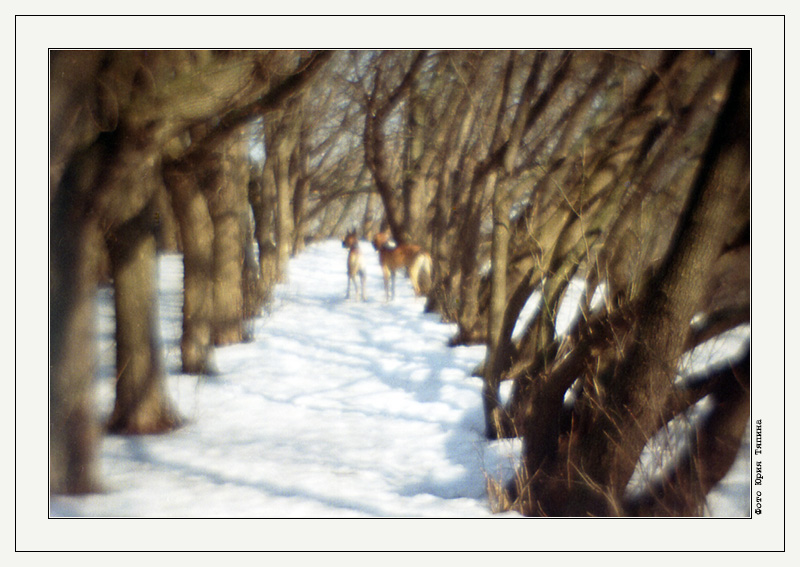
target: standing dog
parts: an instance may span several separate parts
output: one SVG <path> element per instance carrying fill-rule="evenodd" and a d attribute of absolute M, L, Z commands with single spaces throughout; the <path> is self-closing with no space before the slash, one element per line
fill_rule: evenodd
<path fill-rule="evenodd" d="M 360 294 L 362 302 L 366 300 L 366 292 L 365 287 L 366 277 L 366 273 L 363 267 L 361 254 L 359 250 L 357 235 L 355 229 L 346 235 L 341 245 L 349 250 L 347 261 L 347 267 L 348 281 L 346 298 L 350 298 L 350 290 L 351 282 L 357 296 L 359 289 L 360 282 Z"/>
<path fill-rule="evenodd" d="M 377 234 L 373 239 L 372 244 L 379 254 L 379 259 L 383 274 L 387 302 L 395 296 L 395 272 L 401 268 L 406 270 L 416 295 L 421 295 L 427 292 L 430 286 L 432 273 L 432 260 L 430 255 L 419 246 L 412 244 L 406 244 L 394 245 L 391 241 L 388 230 Z M 390 292 L 390 280 L 391 282 L 391 295 Z"/>

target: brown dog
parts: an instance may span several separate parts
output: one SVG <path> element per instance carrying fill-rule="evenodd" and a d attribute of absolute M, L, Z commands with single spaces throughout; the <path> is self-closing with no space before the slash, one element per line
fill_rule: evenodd
<path fill-rule="evenodd" d="M 411 281 L 415 294 L 420 295 L 426 293 L 430 285 L 432 272 L 432 260 L 430 255 L 419 246 L 412 244 L 393 245 L 388 230 L 375 235 L 372 242 L 374 247 L 379 252 L 379 259 L 383 274 L 387 302 L 395 296 L 395 272 L 400 269 L 405 269 Z M 391 295 L 390 292 L 390 280 L 391 282 Z M 424 282 L 420 279 L 424 277 Z"/>

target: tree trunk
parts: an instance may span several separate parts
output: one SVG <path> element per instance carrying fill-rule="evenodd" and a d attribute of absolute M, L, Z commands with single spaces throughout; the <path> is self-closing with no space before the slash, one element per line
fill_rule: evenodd
<path fill-rule="evenodd" d="M 488 438 L 505 437 L 507 420 L 499 400 L 499 389 L 501 374 L 510 355 L 507 343 L 501 339 L 504 322 L 504 316 L 507 304 L 506 291 L 507 285 L 506 281 L 508 252 L 510 213 L 510 202 L 504 186 L 496 182 L 497 173 L 492 172 L 487 179 L 488 183 L 494 187 L 492 204 L 493 216 L 493 229 L 491 249 L 491 290 L 488 313 L 488 345 L 483 390 L 484 411 L 486 422 L 486 434 Z"/>
<path fill-rule="evenodd" d="M 79 494 L 98 490 L 96 454 L 99 437 L 99 428 L 95 416 L 92 388 L 95 373 L 94 298 L 97 276 L 96 251 L 100 236 L 92 237 L 92 221 L 83 214 L 75 195 L 62 184 L 52 204 L 52 228 L 50 250 L 50 464 L 50 491 L 56 494 Z"/>
<path fill-rule="evenodd" d="M 297 254 L 301 252 L 305 245 L 308 201 L 310 188 L 310 181 L 308 167 L 308 162 L 309 158 L 307 145 L 303 139 L 304 133 L 301 131 L 295 154 L 295 160 L 297 172 L 293 177 L 296 178 L 292 200 L 293 234 L 293 254 Z"/>
<path fill-rule="evenodd" d="M 650 282 L 641 319 L 637 326 L 631 348 L 608 378 L 598 377 L 596 390 L 602 393 L 581 413 L 570 458 L 562 453 L 543 470 L 529 460 L 531 449 L 524 450 L 532 497 L 527 503 L 526 512 L 562 515 L 624 515 L 624 491 L 646 443 L 663 424 L 662 413 L 673 391 L 676 368 L 690 332 L 690 322 L 705 293 L 706 273 L 720 253 L 729 231 L 728 222 L 741 191 L 746 187 L 749 174 L 749 54 L 742 53 L 733 77 L 727 102 L 719 116 L 688 201 L 660 270 Z"/>
<path fill-rule="evenodd" d="M 264 294 L 262 292 L 262 284 L 260 280 L 260 268 L 258 254 L 256 247 L 257 243 L 255 239 L 255 224 L 250 201 L 250 194 L 253 189 L 253 180 L 251 171 L 246 178 L 246 197 L 242 219 L 242 245 L 244 253 L 244 259 L 242 276 L 243 284 L 243 313 L 245 321 L 245 341 L 252 340 L 252 320 L 259 316 L 262 310 Z"/>
<path fill-rule="evenodd" d="M 424 97 L 419 91 L 420 87 L 418 79 L 415 79 L 410 86 L 406 123 L 407 140 L 405 144 L 402 197 L 403 201 L 403 232 L 416 242 L 419 240 L 422 211 L 422 201 L 425 191 L 425 178 L 426 172 L 421 163 L 425 146 L 424 134 L 425 120 Z"/>
<path fill-rule="evenodd" d="M 263 305 L 271 303 L 271 292 L 276 280 L 277 258 L 277 250 L 273 239 L 275 223 L 275 200 L 274 177 L 266 165 L 262 170 L 260 178 L 252 178 L 248 197 L 253 211 L 255 228 L 254 233 L 258 248 L 259 275 L 258 284 L 259 303 Z"/>
<path fill-rule="evenodd" d="M 455 112 L 459 118 L 452 124 L 456 129 L 455 135 L 445 138 L 446 142 L 434 200 L 434 215 L 432 225 L 433 284 L 425 311 L 440 313 L 445 320 L 453 322 L 458 321 L 458 308 L 457 293 L 460 283 L 459 255 L 453 253 L 458 234 L 454 217 L 454 191 L 452 187 L 466 146 L 475 125 L 476 107 L 463 92 Z M 479 74 L 475 73 L 474 81 Z"/>
<path fill-rule="evenodd" d="M 457 307 L 453 292 L 453 267 L 451 236 L 448 232 L 448 225 L 450 224 L 449 205 L 447 194 L 451 177 L 451 172 L 446 163 L 442 170 L 434 199 L 434 214 L 432 222 L 432 244 L 431 251 L 433 262 L 433 281 L 427 300 L 425 310 L 432 313 L 439 313 L 445 322 L 453 322 L 457 320 Z"/>
<path fill-rule="evenodd" d="M 610 388 L 616 412 L 626 411 L 639 418 L 635 428 L 646 434 L 655 432 L 660 425 L 650 407 L 662 407 L 672 385 L 678 360 L 682 353 L 690 328 L 689 323 L 706 291 L 704 284 L 706 272 L 720 254 L 723 243 L 728 234 L 727 225 L 742 186 L 747 182 L 749 169 L 748 134 L 749 96 L 746 91 L 749 74 L 747 55 L 742 55 L 732 84 L 728 102 L 718 119 L 717 132 L 710 142 L 710 146 L 682 221 L 673 240 L 674 244 L 661 271 L 654 280 L 647 304 L 647 311 L 632 353 L 622 365 Z M 638 459 L 637 446 L 645 446 L 639 435 L 638 442 L 630 443 L 629 450 L 616 456 L 614 465 L 605 469 L 603 477 L 608 477 L 616 467 L 623 472 L 632 471 Z M 622 437 L 636 439 L 631 422 Z"/>
<path fill-rule="evenodd" d="M 468 214 L 460 234 L 461 242 L 460 261 L 459 299 L 458 320 L 458 334 L 454 344 L 477 344 L 486 342 L 486 329 L 480 316 L 479 301 L 480 276 L 479 267 L 480 223 L 480 211 L 472 209 Z M 477 209 L 482 208 L 483 204 L 478 202 L 473 206 Z"/>
<path fill-rule="evenodd" d="M 277 143 L 271 146 L 273 153 L 273 173 L 275 178 L 276 194 L 276 236 L 278 277 L 281 282 L 286 278 L 286 269 L 292 252 L 293 236 L 293 217 L 292 200 L 293 192 L 290 182 L 290 164 L 292 145 L 285 133 L 277 134 Z"/>
<path fill-rule="evenodd" d="M 695 516 L 703 513 L 708 492 L 722 480 L 736 460 L 750 417 L 750 355 L 748 344 L 746 354 L 739 360 L 707 377 L 713 386 L 709 389 L 714 406 L 709 415 L 698 427 L 691 451 L 671 470 L 666 472 L 661 480 L 656 482 L 644 494 L 635 496 L 627 503 L 626 508 L 631 515 L 648 516 Z"/>
<path fill-rule="evenodd" d="M 213 251 L 214 229 L 206 198 L 201 191 L 191 166 L 172 164 L 164 168 L 164 180 L 169 192 L 183 244 L 184 286 L 181 346 L 182 372 L 193 374 L 205 374 L 213 371 L 211 358 L 212 354 L 213 284 Z"/>
<path fill-rule="evenodd" d="M 205 192 L 209 202 L 209 209 L 214 227 L 213 256 L 214 307 L 213 340 L 215 345 L 239 344 L 244 338 L 244 293 L 243 270 L 245 255 L 244 247 L 246 239 L 243 223 L 246 214 L 248 171 L 243 153 L 243 142 L 227 143 L 224 148 L 210 156 L 211 161 L 207 163 L 207 172 Z"/>
<path fill-rule="evenodd" d="M 139 214 L 112 230 L 107 237 L 113 278 L 116 320 L 117 366 L 117 382 L 115 406 L 108 425 L 110 431 L 128 434 L 156 433 L 170 430 L 179 425 L 179 419 L 168 402 L 163 387 L 163 372 L 159 339 L 157 335 L 156 260 L 156 244 L 153 229 L 153 208 L 147 207 Z"/>
<path fill-rule="evenodd" d="M 492 225 L 490 291 L 488 310 L 488 344 L 484 382 L 484 407 L 488 437 L 505 437 L 511 434 L 508 426 L 509 420 L 499 402 L 498 396 L 500 380 L 505 369 L 510 366 L 511 355 L 510 332 L 507 340 L 505 332 L 509 326 L 506 320 L 508 277 L 508 262 L 512 198 L 505 183 L 497 181 L 499 171 L 491 170 L 487 177 L 487 184 L 492 195 Z M 506 178 L 513 172 L 530 105 L 539 74 L 539 65 L 533 65 L 525 83 L 505 146 L 505 152 L 501 171 Z M 508 57 L 503 85 L 502 102 L 498 111 L 498 125 L 507 105 L 516 56 L 513 52 Z M 499 145 L 499 137 L 494 142 Z"/>
<path fill-rule="evenodd" d="M 180 231 L 170 197 L 162 179 L 157 181 L 157 186 L 155 190 L 156 208 L 156 227 L 157 249 L 160 252 L 178 252 L 182 250 L 180 236 Z"/>

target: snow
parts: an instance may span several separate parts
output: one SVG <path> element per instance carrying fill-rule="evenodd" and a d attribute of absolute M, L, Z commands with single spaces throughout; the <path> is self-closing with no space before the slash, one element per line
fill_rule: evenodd
<path fill-rule="evenodd" d="M 520 440 L 489 442 L 484 439 L 480 379 L 470 375 L 486 354 L 484 347 L 450 347 L 446 345 L 457 329 L 424 312 L 424 299 L 415 297 L 407 279 L 398 278 L 396 299 L 386 303 L 376 254 L 368 243 L 360 243 L 367 271 L 367 301 L 346 300 L 346 252 L 337 240 L 313 244 L 291 261 L 286 282 L 277 286 L 271 312 L 253 322 L 253 341 L 215 349 L 216 375 L 201 377 L 180 374 L 180 348 L 182 265 L 178 254 L 159 257 L 159 309 L 169 397 L 187 423 L 168 435 L 132 437 L 104 436 L 99 457 L 104 493 L 78 497 L 59 496 L 50 498 L 51 517 L 293 518 L 412 517 L 461 518 L 494 517 L 486 490 L 487 482 L 503 482 L 511 477 L 521 449 Z M 110 289 L 100 289 L 96 302 L 100 361 L 96 391 L 99 415 L 108 416 L 114 403 L 113 307 Z M 711 515 L 749 516 L 749 464 L 747 447 L 743 447 L 743 458 L 708 500 Z"/>
<path fill-rule="evenodd" d="M 52 516 L 132 517 L 467 517 L 492 516 L 486 497 L 486 479 L 510 474 L 520 443 L 484 441 L 480 379 L 470 375 L 485 354 L 484 347 L 447 347 L 455 327 L 440 323 L 438 316 L 424 313 L 424 299 L 415 297 L 406 278 L 398 278 L 396 299 L 386 303 L 376 255 L 368 243 L 361 244 L 368 273 L 366 302 L 346 299 L 345 251 L 336 240 L 310 246 L 290 263 L 287 282 L 277 287 L 272 312 L 254 322 L 254 341 L 216 349 L 214 363 L 218 371 L 212 378 L 180 375 L 181 257 L 176 255 L 162 256 L 159 263 L 161 330 L 164 344 L 168 395 L 188 424 L 169 435 L 138 437 L 105 436 L 99 461 L 106 491 L 99 495 L 51 498 Z M 114 345 L 112 293 L 105 288 L 98 293 L 97 310 L 101 360 L 97 390 L 99 413 L 107 416 L 113 405 Z"/>

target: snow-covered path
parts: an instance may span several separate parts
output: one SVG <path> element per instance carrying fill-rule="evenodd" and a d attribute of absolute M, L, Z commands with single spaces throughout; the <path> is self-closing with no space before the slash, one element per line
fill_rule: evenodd
<path fill-rule="evenodd" d="M 468 517 L 492 515 L 486 496 L 486 476 L 506 475 L 517 448 L 507 443 L 487 443 L 482 437 L 481 382 L 469 374 L 484 355 L 483 347 L 446 347 L 454 328 L 423 312 L 424 300 L 414 297 L 408 281 L 398 277 L 396 300 L 386 304 L 377 258 L 370 245 L 361 243 L 368 273 L 368 301 L 346 300 L 345 251 L 336 240 L 313 245 L 290 262 L 288 282 L 278 287 L 271 314 L 255 321 L 253 342 L 216 349 L 217 376 L 200 378 L 180 374 L 181 257 L 162 256 L 160 308 L 170 396 L 189 423 L 173 434 L 140 438 L 106 437 L 101 450 L 101 472 L 108 492 L 96 496 L 51 499 L 51 514 L 74 516 L 213 517 Z M 101 361 L 98 400 L 101 415 L 107 414 L 113 402 L 113 312 L 108 291 L 102 290 L 98 302 Z"/>
<path fill-rule="evenodd" d="M 488 442 L 484 439 L 480 379 L 470 375 L 485 354 L 484 347 L 447 347 L 456 327 L 441 323 L 438 316 L 424 313 L 424 299 L 415 297 L 406 278 L 398 277 L 396 299 L 386 303 L 377 256 L 369 243 L 360 244 L 367 270 L 368 301 L 345 300 L 347 252 L 337 240 L 312 245 L 290 262 L 287 282 L 277 286 L 271 312 L 255 321 L 253 342 L 215 349 L 216 376 L 200 377 L 179 374 L 183 263 L 178 255 L 161 256 L 159 267 L 159 309 L 169 396 L 187 423 L 169 435 L 137 437 L 105 436 L 98 461 L 106 493 L 81 497 L 53 497 L 49 503 L 51 516 L 114 517 L 340 517 L 492 517 L 486 490 L 487 479 L 509 480 L 521 441 Z M 99 417 L 108 416 L 114 401 L 114 313 L 110 289 L 100 289 L 97 300 L 98 366 L 97 401 Z M 716 516 L 747 516 L 749 508 L 749 432 L 736 466 L 708 497 L 709 513 Z M 749 327 L 734 331 L 730 340 L 701 355 L 704 364 L 735 350 L 749 335 Z"/>

